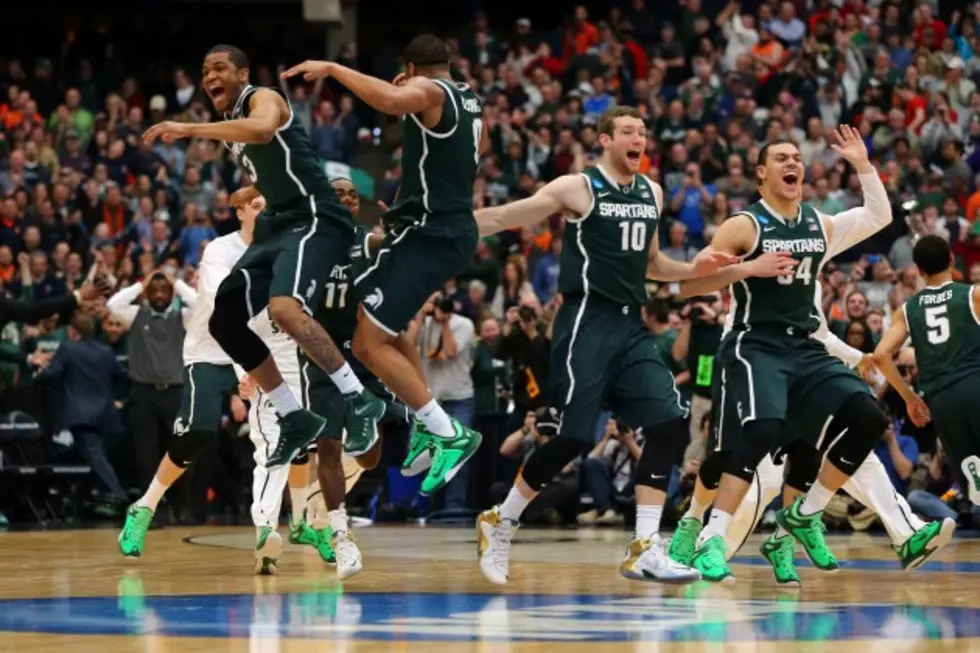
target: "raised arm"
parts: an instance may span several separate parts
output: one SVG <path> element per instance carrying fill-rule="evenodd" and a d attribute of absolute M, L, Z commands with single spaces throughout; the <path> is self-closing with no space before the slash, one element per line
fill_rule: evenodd
<path fill-rule="evenodd" d="M 168 144 L 179 138 L 206 138 L 215 140 L 249 144 L 262 144 L 270 142 L 275 136 L 277 129 L 289 119 L 289 106 L 283 97 L 270 89 L 261 88 L 254 91 L 248 99 L 249 114 L 246 118 L 206 123 L 185 123 L 166 121 L 154 125 L 143 134 L 144 142 L 152 143 L 160 137 Z"/>
<path fill-rule="evenodd" d="M 863 205 L 840 213 L 834 216 L 821 216 L 827 234 L 829 250 L 826 257 L 830 258 L 866 239 L 890 224 L 892 220 L 892 211 L 887 192 L 876 171 L 870 162 L 864 142 L 857 130 L 842 124 L 837 133 L 838 144 L 832 145 L 833 149 L 854 166 L 861 184 L 864 201 Z"/>
<path fill-rule="evenodd" d="M 591 211 L 593 201 L 587 178 L 579 174 L 570 174 L 557 178 L 539 190 L 531 197 L 499 206 L 476 210 L 475 215 L 481 237 L 491 235 L 508 229 L 538 223 L 556 213 L 571 213 L 576 219 L 585 216 Z"/>
<path fill-rule="evenodd" d="M 917 426 L 922 426 L 930 420 L 928 409 L 923 399 L 908 384 L 902 376 L 894 362 L 894 356 L 901 348 L 909 336 L 904 307 L 899 307 L 893 314 L 891 324 L 876 348 L 872 358 L 873 363 L 883 374 L 888 382 L 900 395 L 905 402 L 908 410 L 909 416 Z"/>
<path fill-rule="evenodd" d="M 107 310 L 121 320 L 128 328 L 132 323 L 139 311 L 139 307 L 132 304 L 144 292 L 144 287 L 142 283 L 136 283 L 119 291 L 113 295 L 107 300 L 106 305 Z"/>
<path fill-rule="evenodd" d="M 421 113 L 428 109 L 442 105 L 445 95 L 443 90 L 429 78 L 413 77 L 398 85 L 357 71 L 333 62 L 309 60 L 287 69 L 281 76 L 287 78 L 302 74 L 307 81 L 332 77 L 351 91 L 360 99 L 378 111 L 392 115 L 400 115 Z"/>
<path fill-rule="evenodd" d="M 797 263 L 788 252 L 772 252 L 763 254 L 755 259 L 726 267 L 711 274 L 694 279 L 686 279 L 681 282 L 679 295 L 682 299 L 714 292 L 749 277 L 771 277 L 791 274 Z M 757 233 L 755 223 L 748 215 L 740 214 L 731 217 L 723 222 L 711 243 L 703 252 L 711 251 L 739 257 L 753 249 Z"/>

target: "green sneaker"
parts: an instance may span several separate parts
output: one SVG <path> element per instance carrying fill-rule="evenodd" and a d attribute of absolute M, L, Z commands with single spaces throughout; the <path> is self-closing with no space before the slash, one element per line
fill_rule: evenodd
<path fill-rule="evenodd" d="M 328 540 L 324 541 L 318 531 L 313 528 L 303 519 L 295 523 L 290 519 L 289 543 L 296 545 L 305 545 L 315 548 L 322 560 L 326 563 L 331 563 L 335 562 L 335 556 Z"/>
<path fill-rule="evenodd" d="M 118 537 L 118 543 L 119 549 L 123 556 L 130 558 L 139 558 L 142 552 L 145 537 L 154 515 L 154 511 L 148 508 L 140 507 L 134 503 L 127 510 L 125 524 Z"/>
<path fill-rule="evenodd" d="M 801 581 L 794 564 L 794 553 L 795 543 L 792 537 L 785 536 L 779 537 L 773 532 L 762 544 L 759 550 L 763 557 L 769 562 L 773 569 L 775 579 L 780 585 L 799 586 Z"/>
<path fill-rule="evenodd" d="M 725 541 L 719 534 L 712 537 L 695 550 L 691 565 L 700 572 L 703 580 L 711 582 L 734 582 L 734 576 L 729 567 L 726 557 L 726 550 Z"/>
<path fill-rule="evenodd" d="M 435 446 L 435 454 L 428 474 L 422 483 L 420 491 L 422 495 L 431 495 L 446 486 L 463 466 L 478 449 L 482 441 L 482 435 L 474 430 L 465 427 L 453 417 L 452 421 L 456 434 L 453 438 L 441 438 L 430 435 Z"/>
<path fill-rule="evenodd" d="M 895 548 L 904 570 L 914 570 L 925 562 L 935 553 L 948 544 L 952 539 L 957 524 L 953 519 L 947 518 L 942 520 L 930 522 L 916 532 L 900 546 Z"/>
<path fill-rule="evenodd" d="M 254 555 L 255 557 L 255 573 L 261 575 L 273 575 L 277 573 L 278 565 L 278 559 L 282 551 L 282 541 L 281 537 L 275 529 L 266 526 L 259 529 Z"/>
<path fill-rule="evenodd" d="M 427 432 L 422 421 L 415 419 L 412 423 L 409 450 L 401 468 L 402 475 L 408 477 L 417 475 L 431 468 L 435 446 L 432 436 Z"/>
<path fill-rule="evenodd" d="M 311 442 L 323 432 L 326 426 L 326 419 L 308 410 L 301 409 L 292 412 L 285 416 L 279 417 L 278 422 L 280 429 L 279 439 L 275 448 L 268 458 L 267 467 L 273 467 L 288 464 Z"/>
<path fill-rule="evenodd" d="M 691 566 L 696 548 L 697 539 L 703 527 L 702 523 L 698 519 L 689 517 L 681 519 L 670 542 L 667 553 L 669 558 L 678 563 L 685 566 Z"/>
<path fill-rule="evenodd" d="M 345 424 L 347 433 L 344 445 L 345 450 L 348 455 L 356 457 L 369 452 L 379 438 L 379 432 L 377 426 L 378 421 L 384 416 L 387 405 L 383 400 L 365 390 L 359 394 L 349 394 L 344 396 L 345 402 Z"/>
<path fill-rule="evenodd" d="M 824 536 L 826 528 L 822 520 L 823 510 L 811 515 L 802 515 L 799 510 L 806 496 L 800 496 L 790 506 L 779 511 L 776 515 L 777 524 L 781 527 L 803 546 L 804 551 L 811 562 L 815 567 L 823 571 L 833 572 L 839 570 L 839 564 L 832 552 L 826 544 Z"/>
<path fill-rule="evenodd" d="M 333 530 L 329 526 L 319 529 L 314 529 L 319 539 L 318 551 L 322 560 L 328 564 L 336 564 L 336 554 L 332 546 Z"/>

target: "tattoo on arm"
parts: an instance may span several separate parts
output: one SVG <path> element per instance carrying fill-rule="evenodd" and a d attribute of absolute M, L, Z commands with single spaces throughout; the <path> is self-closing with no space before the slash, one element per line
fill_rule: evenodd
<path fill-rule="evenodd" d="M 336 372 L 344 365 L 345 360 L 340 350 L 323 327 L 304 312 L 295 332 L 290 334 L 296 342 L 304 351 L 318 366 L 329 374 Z"/>

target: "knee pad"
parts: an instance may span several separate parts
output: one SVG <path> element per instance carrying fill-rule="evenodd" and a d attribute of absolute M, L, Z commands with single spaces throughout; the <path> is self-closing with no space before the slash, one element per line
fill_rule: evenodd
<path fill-rule="evenodd" d="M 888 425 L 888 419 L 869 393 L 858 392 L 845 400 L 828 428 L 826 438 L 828 442 L 826 456 L 833 465 L 846 474 L 852 475 L 881 439 Z"/>
<path fill-rule="evenodd" d="M 206 431 L 190 431 L 178 436 L 173 439 L 168 449 L 167 455 L 176 466 L 185 469 L 193 462 L 214 434 Z"/>
<path fill-rule="evenodd" d="M 244 288 L 239 291 L 220 294 L 215 298 L 215 306 L 209 321 L 209 332 L 227 354 L 247 371 L 255 369 L 269 356 L 269 350 L 259 337 L 249 328 L 248 323 L 251 318 L 248 306 L 248 298 Z"/>
<path fill-rule="evenodd" d="M 689 439 L 689 433 L 686 421 L 681 417 L 652 427 L 643 427 L 644 447 L 635 471 L 635 483 L 667 492 L 674 466 L 682 463 L 684 451 Z"/>
<path fill-rule="evenodd" d="M 585 453 L 592 447 L 590 443 L 556 435 L 529 457 L 521 473 L 523 479 L 531 489 L 537 492 L 555 477 L 566 465 Z"/>
<path fill-rule="evenodd" d="M 782 421 L 773 419 L 751 421 L 742 426 L 742 442 L 731 454 L 723 472 L 737 477 L 747 482 L 751 482 L 757 468 L 761 462 L 770 451 L 775 448 L 782 430 Z"/>
<path fill-rule="evenodd" d="M 717 489 L 724 469 L 730 456 L 730 452 L 722 451 L 714 451 L 709 454 L 700 466 L 698 476 L 703 486 L 708 490 L 713 491 Z"/>
<path fill-rule="evenodd" d="M 797 440 L 784 449 L 786 456 L 786 461 L 789 466 L 785 481 L 788 486 L 803 493 L 807 492 L 818 475 L 822 461 L 822 456 L 817 450 L 802 440 Z"/>

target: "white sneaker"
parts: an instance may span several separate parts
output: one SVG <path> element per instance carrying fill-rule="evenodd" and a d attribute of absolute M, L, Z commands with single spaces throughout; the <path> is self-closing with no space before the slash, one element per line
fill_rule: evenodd
<path fill-rule="evenodd" d="M 355 542 L 352 534 L 348 531 L 338 531 L 333 534 L 331 544 L 336 556 L 336 567 L 338 578 L 343 580 L 356 574 L 363 569 L 363 564 L 360 552 Z"/>
<path fill-rule="evenodd" d="M 579 514 L 576 519 L 580 525 L 594 525 L 599 516 L 598 511 L 594 509 L 589 510 L 589 511 Z"/>
<path fill-rule="evenodd" d="M 500 516 L 497 506 L 480 514 L 477 521 L 478 547 L 478 553 L 481 571 L 485 577 L 493 583 L 502 585 L 507 583 L 509 579 L 509 556 L 512 537 L 518 526 L 513 522 Z"/>
<path fill-rule="evenodd" d="M 637 539 L 633 540 L 627 549 L 625 558 L 620 567 L 621 575 L 628 579 L 659 582 L 670 584 L 686 584 L 701 580 L 701 573 L 693 568 L 682 565 L 674 561 L 668 556 L 663 543 L 659 535 L 655 535 L 650 538 Z"/>
<path fill-rule="evenodd" d="M 254 551 L 255 563 L 255 573 L 261 575 L 273 575 L 277 573 L 278 567 L 278 559 L 282 552 L 283 545 L 282 538 L 276 530 L 270 527 L 261 527 L 258 533 L 256 546 Z"/>
<path fill-rule="evenodd" d="M 612 509 L 608 509 L 596 519 L 596 525 L 611 526 L 616 525 L 620 525 L 624 523 L 624 518 L 613 510 Z"/>
<path fill-rule="evenodd" d="M 980 507 L 980 458 L 974 454 L 962 460 L 961 469 L 967 481 L 968 497 L 971 503 Z"/>

